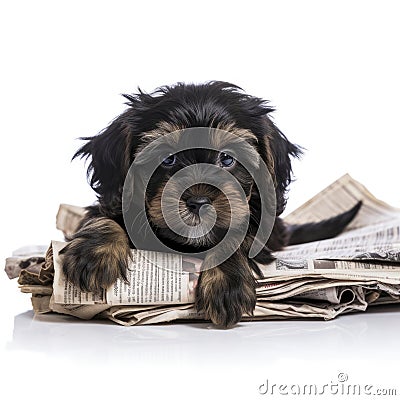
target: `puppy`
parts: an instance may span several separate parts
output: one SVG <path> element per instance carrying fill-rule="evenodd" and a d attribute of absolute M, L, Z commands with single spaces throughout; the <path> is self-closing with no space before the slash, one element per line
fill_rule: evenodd
<path fill-rule="evenodd" d="M 64 275 L 84 291 L 98 291 L 113 284 L 119 276 L 125 279 L 131 247 L 139 247 L 128 233 L 133 230 L 142 240 L 139 248 L 146 248 L 152 234 L 171 251 L 186 253 L 201 253 L 204 259 L 196 293 L 196 308 L 215 324 L 222 327 L 231 327 L 239 321 L 243 314 L 252 315 L 256 301 L 256 276 L 262 276 L 257 263 L 269 263 L 273 258 L 271 252 L 290 244 L 332 237 L 341 232 L 358 211 L 359 205 L 335 218 L 315 224 L 287 227 L 279 217 L 285 208 L 287 188 L 291 181 L 291 158 L 301 155 L 301 148 L 290 142 L 268 117 L 273 110 L 266 101 L 244 93 L 240 87 L 225 82 L 214 81 L 199 85 L 179 83 L 175 85 L 162 87 L 150 94 L 142 92 L 124 96 L 128 101 L 129 108 L 119 116 L 103 131 L 96 136 L 81 138 L 87 142 L 73 156 L 91 159 L 87 172 L 91 187 L 97 192 L 98 201 L 95 205 L 87 207 L 87 214 L 81 225 L 62 252 Z M 126 186 L 138 196 L 131 196 L 128 206 L 123 201 Z M 128 207 L 137 215 L 127 223 L 124 213 Z M 154 166 L 145 181 L 146 167 L 149 162 Z M 125 184 L 131 170 L 135 176 L 132 184 Z M 195 137 L 189 146 L 181 146 L 188 137 Z M 253 245 L 259 246 L 256 253 L 249 257 Z M 260 240 L 258 232 L 262 226 L 266 227 Z M 265 185 L 256 182 L 255 173 Z M 229 240 L 220 245 L 229 233 Z M 263 212 L 263 207 L 269 207 L 269 212 Z"/>

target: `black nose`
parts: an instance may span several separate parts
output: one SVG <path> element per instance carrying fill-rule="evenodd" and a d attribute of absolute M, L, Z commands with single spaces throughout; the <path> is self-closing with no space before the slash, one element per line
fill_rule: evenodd
<path fill-rule="evenodd" d="M 186 204 L 190 211 L 198 215 L 201 207 L 206 204 L 211 204 L 211 200 L 207 197 L 202 197 L 192 196 L 194 197 L 190 197 L 186 202 Z"/>

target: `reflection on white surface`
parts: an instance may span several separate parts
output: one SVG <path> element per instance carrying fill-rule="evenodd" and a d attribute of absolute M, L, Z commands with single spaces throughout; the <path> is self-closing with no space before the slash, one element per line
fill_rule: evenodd
<path fill-rule="evenodd" d="M 270 321 L 241 323 L 233 329 L 227 330 L 214 329 L 210 323 L 177 323 L 160 325 L 127 327 L 119 326 L 107 321 L 82 321 L 72 317 L 54 314 L 34 315 L 31 310 L 15 316 L 12 342 L 7 345 L 8 350 L 24 350 L 42 353 L 55 357 L 64 356 L 72 357 L 76 355 L 83 356 L 87 360 L 100 361 L 111 358 L 137 363 L 153 363 L 156 358 L 158 363 L 191 361 L 197 364 L 202 363 L 209 364 L 213 358 L 226 365 L 239 358 L 250 361 L 252 365 L 265 364 L 265 358 L 271 361 L 286 355 L 302 359 L 319 360 L 322 351 L 325 357 L 360 357 L 368 348 L 368 357 L 376 357 L 396 360 L 400 352 L 384 343 L 397 343 L 400 330 L 399 306 L 384 306 L 376 309 L 372 308 L 367 313 L 344 315 L 332 321 Z"/>
<path fill-rule="evenodd" d="M 373 384 L 388 387 L 397 387 L 397 365 L 400 354 L 398 340 L 400 328 L 400 306 L 383 306 L 364 313 L 344 315 L 332 321 L 273 321 L 241 323 L 232 330 L 215 330 L 210 323 L 177 323 L 161 325 L 125 327 L 116 325 L 108 321 L 83 321 L 67 316 L 52 314 L 34 316 L 32 310 L 15 315 L 12 338 L 7 342 L 2 355 L 3 365 L 7 366 L 1 377 L 5 387 L 19 387 L 22 377 L 30 400 L 47 398 L 68 399 L 73 395 L 78 398 L 91 397 L 117 400 L 122 397 L 135 398 L 139 396 L 145 399 L 202 399 L 207 398 L 252 399 L 263 398 L 257 389 L 267 380 L 284 384 L 312 382 L 322 385 L 336 379 L 339 374 L 348 374 L 350 382 Z"/>

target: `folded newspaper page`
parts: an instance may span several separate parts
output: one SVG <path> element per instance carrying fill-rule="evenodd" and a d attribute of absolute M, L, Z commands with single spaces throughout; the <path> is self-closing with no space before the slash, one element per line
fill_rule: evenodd
<path fill-rule="evenodd" d="M 253 317 L 244 316 L 242 320 L 257 320 L 299 318 L 317 318 L 329 320 L 343 313 L 367 310 L 367 306 L 400 302 L 400 210 L 376 199 L 363 185 L 346 175 L 336 181 L 285 218 L 288 223 L 297 224 L 324 219 L 349 209 L 362 199 L 363 203 L 359 213 L 343 234 L 332 239 L 291 246 L 274 254 L 277 260 L 267 265 L 259 265 L 265 277 L 258 280 L 256 305 Z M 105 318 L 122 325 L 132 325 L 161 323 L 179 319 L 204 319 L 203 315 L 197 313 L 193 306 L 195 290 L 202 260 L 191 257 L 138 250 L 132 250 L 132 262 L 129 267 L 127 283 L 120 280 L 101 294 L 83 293 L 63 276 L 58 254 L 65 243 L 53 242 L 45 255 L 36 249 L 24 254 L 15 254 L 6 260 L 6 271 L 10 278 L 18 276 L 21 291 L 32 294 L 33 309 L 38 313 L 57 312 L 85 319 L 95 318 Z M 57 227 L 67 235 L 73 233 L 84 213 L 84 209 L 74 206 L 61 205 L 57 217 Z"/>

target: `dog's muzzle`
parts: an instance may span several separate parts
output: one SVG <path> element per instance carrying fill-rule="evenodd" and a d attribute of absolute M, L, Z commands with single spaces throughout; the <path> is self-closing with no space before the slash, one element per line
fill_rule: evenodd
<path fill-rule="evenodd" d="M 196 215 L 199 215 L 200 211 L 201 208 L 206 205 L 211 205 L 211 201 L 209 197 L 201 196 L 193 196 L 186 200 L 186 204 L 189 211 Z"/>

